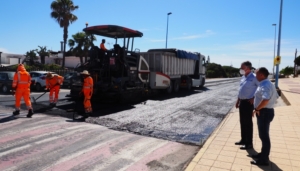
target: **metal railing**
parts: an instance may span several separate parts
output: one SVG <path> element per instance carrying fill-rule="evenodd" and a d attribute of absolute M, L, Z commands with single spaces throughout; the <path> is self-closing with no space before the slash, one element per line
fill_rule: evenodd
<path fill-rule="evenodd" d="M 62 69 L 54 70 L 56 69 L 53 70 L 49 69 L 51 70 L 43 69 L 36 69 L 38 70 L 34 69 L 33 70 L 29 69 L 31 70 L 27 70 L 28 72 L 35 71 L 40 71 L 53 72 L 59 75 L 63 76 L 68 73 L 73 72 L 74 72 L 74 69 Z"/>

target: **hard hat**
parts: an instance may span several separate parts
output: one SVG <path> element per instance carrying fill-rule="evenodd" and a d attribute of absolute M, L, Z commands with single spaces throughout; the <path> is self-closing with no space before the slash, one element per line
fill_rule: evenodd
<path fill-rule="evenodd" d="M 87 75 L 91 75 L 90 74 L 87 70 L 84 70 L 84 71 L 79 74 Z"/>

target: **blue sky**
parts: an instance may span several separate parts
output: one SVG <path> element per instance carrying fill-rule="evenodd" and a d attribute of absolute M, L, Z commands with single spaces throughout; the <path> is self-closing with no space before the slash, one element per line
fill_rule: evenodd
<path fill-rule="evenodd" d="M 81 31 L 85 27 L 85 23 L 88 22 L 89 26 L 110 24 L 123 26 L 143 32 L 144 36 L 135 40 L 135 47 L 143 51 L 153 48 L 165 48 L 167 13 L 172 12 L 169 18 L 168 48 L 175 48 L 199 52 L 207 56 L 209 55 L 211 61 L 222 65 L 232 65 L 239 68 L 241 61 L 250 60 L 255 68 L 264 66 L 271 70 L 273 65 L 274 41 L 275 27 L 271 25 L 276 22 L 278 34 L 280 0 L 163 0 L 120 0 L 110 1 L 88 0 L 74 0 L 74 4 L 79 6 L 79 9 L 73 13 L 78 16 L 78 20 L 69 27 L 69 39 L 74 34 Z M 60 50 L 60 43 L 63 37 L 63 30 L 50 16 L 50 5 L 53 0 L 11 0 L 9 1 L 1 1 L 0 20 L 1 20 L 0 35 L 0 51 L 7 53 L 12 53 L 23 54 L 27 51 L 38 48 L 36 46 L 44 46 L 55 51 Z M 296 48 L 300 49 L 300 30 L 299 13 L 300 1 L 296 0 L 284 0 L 283 7 L 281 51 L 282 61 L 280 69 L 287 66 L 292 66 Z M 106 48 L 112 48 L 114 40 L 110 39 L 106 39 Z M 97 37 L 98 41 L 94 44 L 99 44 L 102 37 Z"/>

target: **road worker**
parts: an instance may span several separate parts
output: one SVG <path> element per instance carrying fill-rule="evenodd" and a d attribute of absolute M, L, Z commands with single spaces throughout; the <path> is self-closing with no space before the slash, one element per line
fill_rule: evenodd
<path fill-rule="evenodd" d="M 64 77 L 61 76 L 56 74 L 48 73 L 47 72 L 46 79 L 46 90 L 48 90 L 50 91 L 49 98 L 50 105 L 51 107 L 55 107 L 58 100 L 58 96 L 60 89 L 61 84 L 63 83 Z M 54 96 L 53 98 L 53 94 L 54 92 Z"/>
<path fill-rule="evenodd" d="M 84 95 L 84 99 L 83 103 L 85 111 L 85 115 L 84 118 L 90 117 L 89 116 L 92 112 L 91 99 L 93 92 L 93 80 L 90 74 L 87 70 L 85 70 L 80 74 L 82 75 L 84 80 L 83 79 L 83 83 L 82 92 L 81 90 L 80 95 L 82 94 Z"/>
<path fill-rule="evenodd" d="M 20 114 L 21 100 L 22 96 L 24 100 L 27 107 L 28 111 L 27 117 L 29 118 L 33 115 L 33 111 L 30 99 L 30 89 L 31 79 L 30 75 L 26 70 L 23 64 L 19 64 L 17 68 L 17 72 L 14 75 L 12 87 L 13 92 L 15 92 L 15 110 L 13 113 L 15 116 Z"/>
<path fill-rule="evenodd" d="M 105 41 L 106 43 L 105 39 L 102 39 L 102 43 L 100 45 L 100 49 L 105 50 L 103 51 L 107 51 L 107 50 L 105 46 Z"/>

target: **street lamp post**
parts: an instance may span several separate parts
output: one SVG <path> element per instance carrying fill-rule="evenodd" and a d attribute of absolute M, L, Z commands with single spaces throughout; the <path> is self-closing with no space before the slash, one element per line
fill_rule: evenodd
<path fill-rule="evenodd" d="M 167 45 L 168 33 L 168 27 L 169 15 L 173 14 L 170 12 L 167 14 L 167 26 L 166 39 L 166 47 L 167 49 Z"/>
<path fill-rule="evenodd" d="M 275 53 L 276 49 L 275 51 L 276 47 L 276 24 L 272 24 L 272 26 L 275 26 L 275 30 L 274 43 L 274 50 L 273 63 L 273 80 L 274 78 L 274 60 L 276 56 L 275 57 Z"/>
<path fill-rule="evenodd" d="M 297 48 L 295 52 L 294 66 L 294 78 L 295 78 L 297 74 L 296 67 L 296 62 L 297 52 Z M 0 56 L 1 56 L 1 55 L 0 54 Z"/>
<path fill-rule="evenodd" d="M 282 12 L 283 0 L 281 0 L 280 7 L 280 11 L 279 24 L 278 39 L 277 55 L 278 56 L 280 56 L 280 52 L 281 38 L 281 32 L 282 16 Z M 276 67 L 276 73 L 275 86 L 278 90 L 279 87 L 278 86 L 279 70 L 279 65 L 277 62 Z"/>
<path fill-rule="evenodd" d="M 2 64 L 1 61 L 1 56 L 2 52 L 0 52 L 0 66 Z"/>

